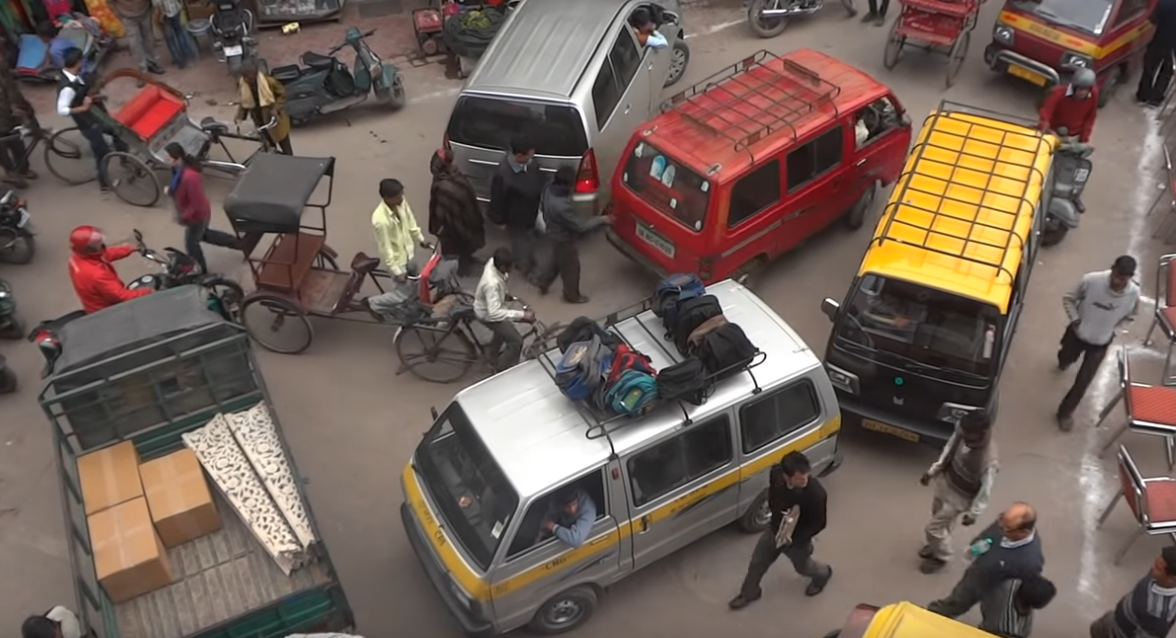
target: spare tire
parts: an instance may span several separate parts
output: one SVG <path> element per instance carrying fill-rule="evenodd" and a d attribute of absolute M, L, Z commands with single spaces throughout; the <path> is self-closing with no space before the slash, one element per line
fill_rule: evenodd
<path fill-rule="evenodd" d="M 471 10 L 448 17 L 443 24 L 442 38 L 447 49 L 459 56 L 473 58 L 480 58 L 504 22 L 506 17 L 502 11 L 493 7 L 486 7 L 479 10 Z"/>

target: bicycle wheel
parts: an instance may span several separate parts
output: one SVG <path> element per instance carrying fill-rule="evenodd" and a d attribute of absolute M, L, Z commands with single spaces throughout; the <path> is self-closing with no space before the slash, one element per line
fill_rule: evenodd
<path fill-rule="evenodd" d="M 120 199 L 129 204 L 142 207 L 153 207 L 159 200 L 162 190 L 156 175 L 148 163 L 133 155 L 123 152 L 112 152 L 103 159 L 104 170 L 111 186 Z"/>
<path fill-rule="evenodd" d="M 305 312 L 288 299 L 274 294 L 258 294 L 250 297 L 243 302 L 240 309 L 240 321 L 252 338 L 263 347 L 274 352 L 285 354 L 298 354 L 306 350 L 311 344 L 313 337 L 313 328 Z"/>
<path fill-rule="evenodd" d="M 416 324 L 402 327 L 396 334 L 395 343 L 397 354 L 403 365 L 416 376 L 423 380 L 438 383 L 449 383 L 457 380 L 464 376 L 478 359 L 475 349 L 466 336 L 457 329 L 459 324 L 455 323 L 446 328 L 435 327 Z"/>
<path fill-rule="evenodd" d="M 56 132 L 45 141 L 44 160 L 47 167 L 55 176 L 71 185 L 79 185 L 91 182 L 97 179 L 97 165 L 89 143 L 77 127 L 69 127 Z"/>
<path fill-rule="evenodd" d="M 219 275 L 207 275 L 200 280 L 200 284 L 209 290 L 216 298 L 222 311 L 231 321 L 241 322 L 241 303 L 245 296 L 242 286 L 232 279 Z"/>

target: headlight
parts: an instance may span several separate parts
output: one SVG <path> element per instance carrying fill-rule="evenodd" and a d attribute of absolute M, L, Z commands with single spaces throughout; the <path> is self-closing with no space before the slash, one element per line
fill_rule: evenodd
<path fill-rule="evenodd" d="M 833 386 L 838 389 L 851 394 L 857 394 L 859 387 L 859 380 L 857 376 L 841 369 L 836 366 L 827 363 L 825 366 L 827 374 Z"/>
<path fill-rule="evenodd" d="M 1061 62 L 1062 68 L 1077 69 L 1084 68 L 1093 69 L 1093 61 L 1090 57 L 1080 54 L 1068 52 L 1063 55 Z"/>
<path fill-rule="evenodd" d="M 939 410 L 938 417 L 941 420 L 957 424 L 972 413 L 982 411 L 979 407 L 950 403 L 944 403 Z"/>
<path fill-rule="evenodd" d="M 1012 46 L 1014 41 L 1014 32 L 1012 28 L 1005 25 L 998 24 L 994 27 L 993 36 L 994 40 L 1008 46 Z"/>

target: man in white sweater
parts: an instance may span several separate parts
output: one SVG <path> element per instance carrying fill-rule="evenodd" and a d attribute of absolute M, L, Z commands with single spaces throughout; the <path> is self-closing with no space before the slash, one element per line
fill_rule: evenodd
<path fill-rule="evenodd" d="M 1133 281 L 1137 265 L 1133 257 L 1124 255 L 1116 259 L 1110 270 L 1092 272 L 1083 276 L 1076 288 L 1063 296 L 1063 306 L 1070 321 L 1061 340 L 1058 355 L 1058 368 L 1065 371 L 1081 357 L 1082 361 L 1073 385 L 1060 404 L 1056 415 L 1060 430 L 1069 432 L 1073 427 L 1073 414 L 1097 373 L 1118 328 L 1135 318 L 1141 293 L 1139 285 Z"/>
<path fill-rule="evenodd" d="M 522 337 L 514 327 L 513 322 L 531 323 L 536 319 L 531 310 L 515 310 L 506 305 L 512 298 L 507 291 L 507 280 L 514 263 L 512 252 L 507 248 L 501 247 L 496 250 L 491 260 L 486 263 L 482 276 L 475 291 L 474 309 L 475 315 L 494 335 L 486 351 L 495 364 L 495 372 L 500 372 L 518 364 L 523 344 Z"/>

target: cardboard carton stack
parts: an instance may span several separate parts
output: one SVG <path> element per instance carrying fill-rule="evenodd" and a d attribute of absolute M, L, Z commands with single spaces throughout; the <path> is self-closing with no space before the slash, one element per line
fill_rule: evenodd
<path fill-rule="evenodd" d="M 133 443 L 125 442 L 78 457 L 78 471 L 94 556 L 97 578 L 113 602 L 120 603 L 167 586 L 172 582 L 173 574 L 166 550 L 221 528 L 220 522 L 201 468 L 191 450 L 183 450 L 142 464 Z"/>

